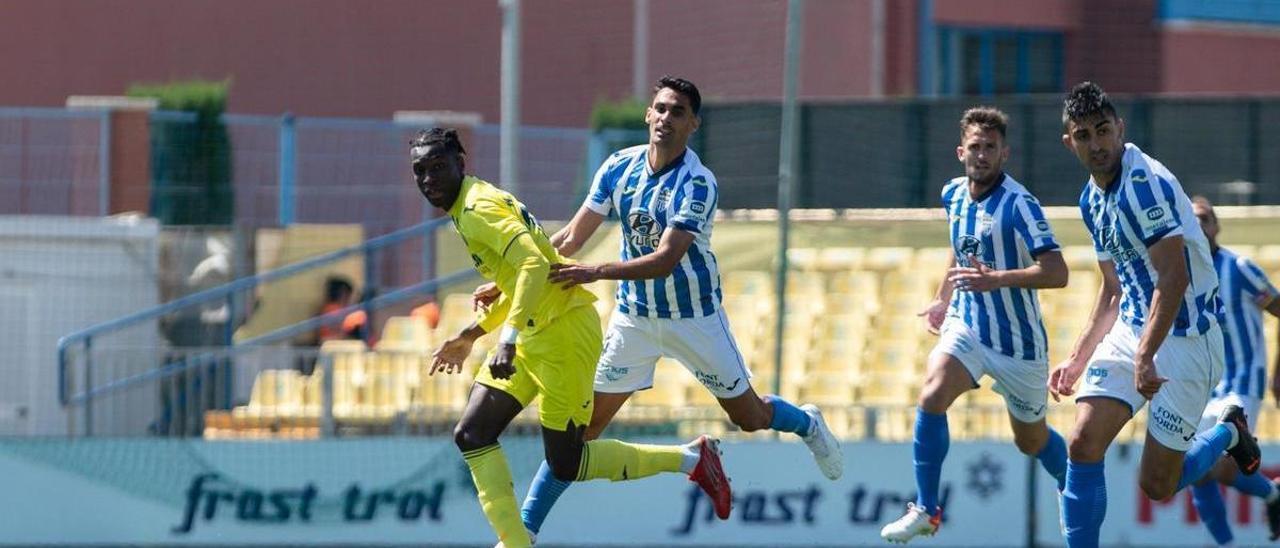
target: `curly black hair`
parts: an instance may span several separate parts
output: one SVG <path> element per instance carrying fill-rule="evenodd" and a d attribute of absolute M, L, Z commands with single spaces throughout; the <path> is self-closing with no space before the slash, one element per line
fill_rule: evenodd
<path fill-rule="evenodd" d="M 656 83 L 653 89 L 655 95 L 664 88 L 668 88 L 683 95 L 689 100 L 692 111 L 695 116 L 699 114 L 702 100 L 698 88 L 690 81 L 683 78 L 675 77 L 668 75 L 663 75 Z"/>
<path fill-rule="evenodd" d="M 1109 116 L 1117 119 L 1117 112 L 1105 91 L 1096 83 L 1089 81 L 1084 81 L 1076 85 L 1069 91 L 1064 100 L 1062 119 L 1064 129 L 1070 120 L 1079 121 L 1095 115 Z"/>
<path fill-rule="evenodd" d="M 458 136 L 457 130 L 453 128 L 444 128 L 437 127 L 433 128 L 420 130 L 413 140 L 409 143 L 411 148 L 427 147 L 437 145 L 443 145 L 445 150 L 461 154 L 466 154 L 465 150 Z"/>

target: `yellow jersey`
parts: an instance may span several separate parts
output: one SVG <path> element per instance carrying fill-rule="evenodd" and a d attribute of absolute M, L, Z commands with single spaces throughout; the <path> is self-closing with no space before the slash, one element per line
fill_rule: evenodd
<path fill-rule="evenodd" d="M 476 270 L 485 278 L 495 282 L 503 295 L 486 312 L 482 311 L 476 321 L 487 332 L 492 332 L 504 323 L 526 334 L 538 331 L 555 318 L 576 307 L 593 303 L 596 296 L 579 286 L 567 289 L 546 281 L 552 264 L 570 262 L 557 252 L 534 216 L 509 193 L 473 176 L 465 176 L 458 197 L 448 212 L 472 259 Z"/>

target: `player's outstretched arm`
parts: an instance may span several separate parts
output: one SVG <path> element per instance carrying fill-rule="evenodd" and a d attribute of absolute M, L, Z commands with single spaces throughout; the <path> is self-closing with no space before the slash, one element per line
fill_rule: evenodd
<path fill-rule="evenodd" d="M 1078 339 L 1068 359 L 1054 367 L 1049 378 L 1049 390 L 1057 402 L 1059 395 L 1068 396 L 1074 394 L 1074 386 L 1087 365 L 1089 359 L 1118 317 L 1120 294 L 1120 283 L 1112 260 L 1099 261 L 1099 268 L 1103 276 L 1103 282 L 1084 330 Z"/>
<path fill-rule="evenodd" d="M 591 237 L 605 219 L 605 216 L 592 210 L 584 205 L 576 213 L 571 221 L 552 236 L 549 241 L 563 257 L 573 257 Z"/>
<path fill-rule="evenodd" d="M 949 275 L 944 275 L 935 294 L 934 299 L 917 315 L 925 318 L 926 328 L 931 334 L 939 334 L 943 322 L 954 291 L 955 284 Z M 951 254 L 945 274 L 949 274 L 956 265 L 955 254 Z"/>
<path fill-rule="evenodd" d="M 628 260 L 597 265 L 575 264 L 553 265 L 549 280 L 567 287 L 592 282 L 600 279 L 621 280 L 635 280 L 659 278 L 670 275 L 685 255 L 695 238 L 693 233 L 675 228 L 669 228 L 664 232 L 656 250 L 652 253 Z"/>
<path fill-rule="evenodd" d="M 1137 390 L 1150 400 L 1166 379 L 1161 378 L 1155 370 L 1154 356 L 1169 334 L 1189 283 L 1186 259 L 1183 252 L 1185 242 L 1180 234 L 1166 237 L 1148 247 L 1149 255 L 1158 277 L 1153 293 L 1149 316 L 1140 339 L 1135 357 L 1135 381 Z"/>
<path fill-rule="evenodd" d="M 1280 408 L 1280 351 L 1274 358 L 1274 362 L 1271 380 L 1271 391 L 1277 407 Z M 1278 328 L 1276 335 L 1278 341 L 1280 341 L 1280 328 Z M 1267 311 L 1271 311 L 1269 307 Z M 1280 316 L 1280 314 L 1275 315 Z"/>
<path fill-rule="evenodd" d="M 974 291 L 982 291 L 1004 287 L 1011 287 L 1033 289 L 1063 288 L 1068 284 L 1069 271 L 1059 250 L 1050 250 L 1039 254 L 1035 259 L 1035 263 L 1025 268 L 1008 270 L 993 270 L 965 269 L 959 279 L 965 280 Z"/>

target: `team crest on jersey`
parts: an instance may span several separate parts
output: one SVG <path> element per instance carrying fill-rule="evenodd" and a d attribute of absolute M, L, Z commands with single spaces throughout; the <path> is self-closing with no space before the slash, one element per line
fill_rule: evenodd
<path fill-rule="evenodd" d="M 956 243 L 956 250 L 958 255 L 957 262 L 963 266 L 972 266 L 968 264 L 968 256 L 971 255 L 979 257 L 983 255 L 984 247 L 981 239 L 971 235 L 961 235 Z"/>
<path fill-rule="evenodd" d="M 661 228 L 656 220 L 647 211 L 636 211 L 628 215 L 627 224 L 631 231 L 627 236 L 629 242 L 634 246 L 642 248 L 656 248 L 660 240 Z"/>
<path fill-rule="evenodd" d="M 658 193 L 656 198 L 655 207 L 659 208 L 659 209 L 667 207 L 671 199 L 672 193 L 670 189 L 663 188 Z"/>
<path fill-rule="evenodd" d="M 1039 231 L 1043 232 L 1047 232 L 1050 230 L 1050 226 L 1048 222 L 1044 220 L 1036 221 L 1036 227 Z"/>
<path fill-rule="evenodd" d="M 985 212 L 981 212 L 978 219 L 979 225 L 979 232 L 984 236 L 989 235 L 993 228 L 995 221 L 994 217 Z"/>
<path fill-rule="evenodd" d="M 1113 260 L 1119 262 L 1128 262 L 1138 260 L 1139 254 L 1136 250 L 1123 248 L 1120 243 L 1117 231 L 1111 226 L 1101 226 L 1098 231 L 1098 238 L 1101 245 L 1106 252 L 1110 254 Z"/>

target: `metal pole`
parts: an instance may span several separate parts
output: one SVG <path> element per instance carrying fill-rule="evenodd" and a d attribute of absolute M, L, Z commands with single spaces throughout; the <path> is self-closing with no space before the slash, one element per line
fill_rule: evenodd
<path fill-rule="evenodd" d="M 885 0 L 872 0 L 871 4 L 870 31 L 870 95 L 876 98 L 883 97 L 885 92 L 885 47 L 886 25 L 886 9 Z"/>
<path fill-rule="evenodd" d="M 91 371 L 92 359 L 92 338 L 86 338 L 85 343 L 85 357 L 83 399 L 83 405 L 84 437 L 91 437 L 93 428 L 92 422 L 93 420 L 92 405 L 93 397 L 91 393 L 92 389 Z"/>
<path fill-rule="evenodd" d="M 331 353 L 320 354 L 320 361 L 323 375 L 322 382 L 321 421 L 320 425 L 322 438 L 332 438 L 336 432 L 336 426 L 333 413 L 334 396 L 333 392 L 334 384 L 334 363 L 335 355 Z"/>
<path fill-rule="evenodd" d="M 797 94 L 803 32 L 803 0 L 788 0 L 787 16 L 779 165 L 778 210 L 779 222 L 776 288 L 776 312 L 774 361 L 775 369 L 773 392 L 781 393 L 784 330 L 785 322 L 785 295 L 788 266 L 787 250 L 789 246 L 789 212 L 792 200 L 798 152 L 799 128 Z"/>
<path fill-rule="evenodd" d="M 512 194 L 518 194 L 519 183 L 518 176 L 518 155 L 520 119 L 519 106 L 520 84 L 520 0 L 498 0 L 503 10 L 501 53 L 501 86 L 500 157 L 500 185 Z"/>
<path fill-rule="evenodd" d="M 649 34 L 649 0 L 633 0 L 633 37 L 632 76 L 633 80 L 632 93 L 634 99 L 641 101 L 648 100 L 648 90 Z"/>
<path fill-rule="evenodd" d="M 296 174 L 296 128 L 295 117 L 290 113 L 285 113 L 281 119 L 279 132 L 278 181 L 278 221 L 281 227 L 287 227 L 294 222 L 295 210 L 294 189 Z"/>
<path fill-rule="evenodd" d="M 111 109 L 105 109 L 101 112 L 99 154 L 99 216 L 110 216 L 111 172 Z"/>

